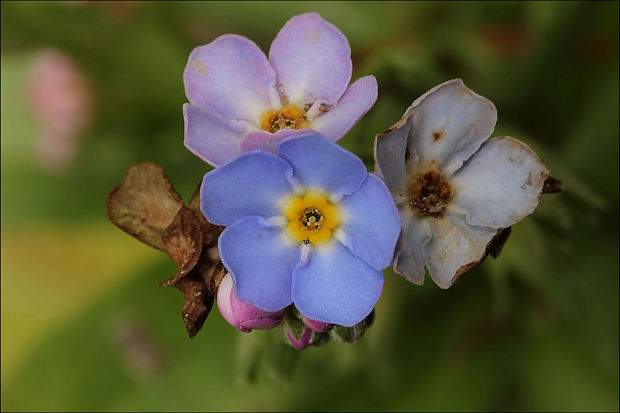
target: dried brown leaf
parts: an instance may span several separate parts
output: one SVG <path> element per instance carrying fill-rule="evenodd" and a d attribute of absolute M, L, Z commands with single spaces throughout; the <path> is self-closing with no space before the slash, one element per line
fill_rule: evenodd
<path fill-rule="evenodd" d="M 182 206 L 171 224 L 166 228 L 161 237 L 162 247 L 176 263 L 179 271 L 176 275 L 161 283 L 162 286 L 170 285 L 174 285 L 178 279 L 189 273 L 196 265 L 201 254 L 203 245 L 201 227 L 200 223 L 193 211 L 186 207 Z"/>
<path fill-rule="evenodd" d="M 192 210 L 198 218 L 202 227 L 203 243 L 206 249 L 217 245 L 218 238 L 224 228 L 223 226 L 219 226 L 209 223 L 202 213 L 200 207 L 200 191 L 201 181 L 197 186 L 188 204 L 188 208 Z"/>
<path fill-rule="evenodd" d="M 189 274 L 178 279 L 174 285 L 178 289 L 185 295 L 185 302 L 182 311 L 182 316 L 190 338 L 193 338 L 201 329 L 213 305 L 214 297 L 209 291 L 206 284 L 201 275 L 194 271 L 190 271 Z"/>
<path fill-rule="evenodd" d="M 201 223 L 195 212 L 183 205 L 172 223 L 163 233 L 162 242 L 164 249 L 168 253 L 178 266 L 179 272 L 172 277 L 159 284 L 161 286 L 174 286 L 183 293 L 185 299 L 182 311 L 182 316 L 190 338 L 192 338 L 201 330 L 213 304 L 217 291 L 212 289 L 212 275 L 218 264 L 222 266 L 217 253 L 217 246 L 207 250 L 203 242 Z"/>
<path fill-rule="evenodd" d="M 201 329 L 211 309 L 221 280 L 226 273 L 217 251 L 217 240 L 224 227 L 214 225 L 208 222 L 200 210 L 200 183 L 186 208 L 181 198 L 167 178 L 162 167 L 149 162 L 130 165 L 122 182 L 108 193 L 108 214 L 110 221 L 121 229 L 145 243 L 166 252 L 176 262 L 179 272 L 158 285 L 163 286 L 174 286 L 184 294 L 185 299 L 182 312 L 182 316 L 190 338 L 194 337 Z"/>
<path fill-rule="evenodd" d="M 202 181 L 200 181 L 195 189 L 194 193 L 193 193 L 188 205 L 189 208 L 196 212 L 200 212 L 200 190 L 202 183 Z M 204 218 L 204 216 L 201 217 Z"/>
<path fill-rule="evenodd" d="M 159 286 L 173 286 L 183 292 L 185 299 L 182 315 L 189 335 L 191 339 L 201 330 L 213 304 L 219 284 L 226 273 L 225 269 L 219 257 L 217 246 L 217 240 L 224 227 L 214 225 L 208 222 L 200 210 L 199 184 L 187 207 L 183 206 L 179 211 L 173 222 L 165 231 L 162 237 L 163 247 L 173 259 L 179 268 L 179 272 L 169 279 L 162 282 Z"/>
<path fill-rule="evenodd" d="M 155 248 L 163 249 L 161 238 L 164 231 L 172 222 L 183 204 L 182 200 L 166 176 L 162 166 L 147 162 L 130 165 L 122 182 L 109 192 L 107 204 L 108 216 L 111 222 L 124 231 L 141 241 Z"/>
<path fill-rule="evenodd" d="M 218 261 L 213 270 L 210 276 L 207 280 L 207 285 L 209 289 L 214 296 L 217 296 L 217 292 L 219 288 L 221 282 L 224 277 L 227 273 L 227 271 L 221 261 Z"/>

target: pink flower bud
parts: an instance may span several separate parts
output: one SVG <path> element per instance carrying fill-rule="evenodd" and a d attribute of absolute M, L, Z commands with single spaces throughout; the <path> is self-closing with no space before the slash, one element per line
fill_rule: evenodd
<path fill-rule="evenodd" d="M 308 347 L 311 343 L 313 334 L 313 330 L 307 327 L 303 331 L 299 338 L 296 337 L 291 328 L 288 324 L 285 327 L 286 336 L 289 342 L 294 348 L 298 350 L 302 350 Z"/>
<path fill-rule="evenodd" d="M 326 328 L 330 329 L 334 326 L 332 325 L 312 320 L 306 318 L 294 308 L 290 305 L 285 311 L 283 316 L 284 320 L 281 327 L 283 340 L 298 350 L 302 350 L 312 345 L 318 345 L 326 343 L 329 339 L 329 334 L 324 332 Z M 314 329 L 324 329 L 320 331 Z"/>
<path fill-rule="evenodd" d="M 334 325 L 333 324 L 325 323 L 307 318 L 302 314 L 300 312 L 300 318 L 307 327 L 316 332 L 326 332 L 332 329 Z"/>
<path fill-rule="evenodd" d="M 228 273 L 222 280 L 217 293 L 217 302 L 219 310 L 221 314 L 227 322 L 242 332 L 250 332 L 255 329 L 265 330 L 276 327 L 282 322 L 283 316 L 283 310 L 276 312 L 268 312 L 239 300 L 234 293 L 232 277 Z"/>

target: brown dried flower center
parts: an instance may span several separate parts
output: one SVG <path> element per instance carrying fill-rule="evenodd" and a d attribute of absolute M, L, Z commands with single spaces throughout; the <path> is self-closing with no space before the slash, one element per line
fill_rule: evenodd
<path fill-rule="evenodd" d="M 408 187 L 409 203 L 412 208 L 423 215 L 436 217 L 443 216 L 445 208 L 453 194 L 452 189 L 449 183 L 442 179 L 441 175 L 435 171 L 428 171 L 412 177 Z"/>

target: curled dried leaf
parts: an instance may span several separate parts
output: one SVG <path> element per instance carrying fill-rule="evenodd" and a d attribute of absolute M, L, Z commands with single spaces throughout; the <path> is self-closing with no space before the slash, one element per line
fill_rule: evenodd
<path fill-rule="evenodd" d="M 203 230 L 211 230 L 217 227 L 210 224 L 202 225 L 196 213 L 187 207 L 182 207 L 173 222 L 164 232 L 162 239 L 162 243 L 165 249 L 178 266 L 179 272 L 172 277 L 159 284 L 161 286 L 173 286 L 183 292 L 185 300 L 182 312 L 182 316 L 191 339 L 201 330 L 213 304 L 214 298 L 217 294 L 217 288 L 226 272 L 220 260 L 217 251 L 217 246 L 208 247 L 204 245 Z M 217 235 L 212 243 L 217 243 Z"/>
<path fill-rule="evenodd" d="M 182 311 L 182 316 L 190 338 L 193 338 L 201 329 L 213 305 L 214 297 L 209 291 L 205 282 L 201 276 L 196 271 L 190 271 L 188 274 L 180 278 L 175 282 L 174 286 L 184 294 L 185 298 L 185 302 Z"/>
<path fill-rule="evenodd" d="M 163 286 L 173 286 L 184 293 L 185 299 L 182 314 L 189 336 L 193 338 L 201 329 L 210 311 L 220 283 L 226 272 L 224 267 L 220 260 L 217 248 L 217 240 L 224 227 L 214 225 L 208 222 L 200 210 L 200 199 L 199 192 L 199 184 L 186 208 L 182 206 L 173 222 L 164 232 L 162 238 L 162 245 L 178 266 L 179 272 L 158 285 Z"/>
<path fill-rule="evenodd" d="M 188 208 L 193 211 L 199 220 L 202 229 L 203 239 L 203 243 L 206 249 L 216 246 L 218 238 L 225 227 L 214 225 L 207 221 L 200 209 L 200 190 L 201 182 L 199 182 L 188 204 Z"/>
<path fill-rule="evenodd" d="M 200 210 L 200 183 L 196 189 L 187 207 L 166 176 L 161 166 L 148 162 L 130 165 L 122 182 L 108 193 L 108 214 L 110 221 L 124 231 L 151 246 L 167 252 L 177 265 L 178 273 L 158 285 L 163 286 L 174 286 L 184 294 L 185 299 L 182 314 L 189 335 L 192 339 L 201 329 L 211 309 L 221 280 L 226 273 L 217 251 L 217 240 L 224 227 L 214 225 L 208 222 Z"/>
<path fill-rule="evenodd" d="M 109 192 L 107 202 L 108 216 L 111 222 L 122 230 L 154 248 L 163 249 L 161 237 L 164 231 L 172 222 L 180 209 L 183 205 L 183 201 L 166 176 L 162 167 L 149 162 L 145 162 L 131 165 L 128 169 L 122 182 Z"/>
<path fill-rule="evenodd" d="M 176 263 L 179 271 L 176 275 L 161 283 L 160 285 L 173 285 L 180 278 L 189 273 L 196 265 L 201 255 L 203 243 L 200 223 L 193 211 L 186 207 L 182 206 L 171 224 L 165 230 L 162 235 L 162 247 Z"/>
<path fill-rule="evenodd" d="M 222 280 L 228 272 L 220 260 L 213 269 L 213 270 L 207 279 L 205 279 L 210 292 L 215 296 L 217 296 L 217 293 Z"/>
<path fill-rule="evenodd" d="M 161 286 L 173 286 L 180 290 L 184 294 L 185 300 L 182 312 L 182 316 L 190 338 L 193 338 L 201 329 L 210 311 L 220 283 L 227 272 L 220 260 L 218 255 L 214 258 L 207 250 L 202 250 L 202 255 L 196 260 L 187 273 L 184 273 L 182 269 L 175 275 L 159 284 Z M 213 247 L 216 251 L 218 247 Z"/>
<path fill-rule="evenodd" d="M 200 190 L 202 182 L 201 180 L 196 187 L 189 202 L 188 203 L 188 208 L 189 208 L 196 212 L 201 212 L 200 206 Z M 205 217 L 200 213 L 201 217 L 206 221 Z"/>

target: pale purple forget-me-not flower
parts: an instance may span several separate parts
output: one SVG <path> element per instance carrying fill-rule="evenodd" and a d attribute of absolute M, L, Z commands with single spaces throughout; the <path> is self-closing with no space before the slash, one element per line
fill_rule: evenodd
<path fill-rule="evenodd" d="M 395 245 L 400 231 L 400 218 L 391 195 L 383 181 L 368 172 L 359 158 L 316 132 L 308 132 L 288 138 L 279 144 L 277 155 L 259 149 L 242 155 L 206 174 L 201 185 L 201 211 L 212 224 L 227 226 L 219 238 L 218 247 L 221 260 L 233 279 L 235 296 L 243 302 L 268 312 L 278 312 L 292 303 L 304 317 L 313 321 L 350 327 L 360 322 L 372 311 L 382 292 L 383 282 L 382 270 L 391 264 Z"/>
<path fill-rule="evenodd" d="M 442 288 L 448 288 L 463 274 L 484 260 L 493 239 L 504 228 L 510 227 L 534 211 L 539 203 L 544 182 L 549 175 L 546 166 L 528 146 L 510 137 L 497 137 L 488 139 L 493 131 L 497 118 L 496 108 L 490 101 L 468 89 L 459 78 L 437 86 L 413 102 L 399 121 L 387 131 L 376 136 L 375 144 L 375 172 L 384 179 L 394 198 L 402 219 L 402 231 L 395 253 L 393 265 L 396 272 L 415 284 L 423 284 L 426 267 L 434 282 Z"/>
<path fill-rule="evenodd" d="M 279 143 L 288 137 L 302 133 L 310 129 L 319 132 L 333 141 L 341 139 L 375 103 L 377 96 L 377 82 L 373 76 L 362 77 L 349 86 L 352 73 L 351 51 L 346 37 L 333 25 L 324 20 L 316 13 L 307 13 L 290 18 L 272 42 L 268 59 L 254 42 L 242 36 L 230 34 L 220 36 L 209 44 L 197 47 L 191 52 L 184 73 L 185 92 L 190 103 L 183 106 L 186 147 L 200 158 L 214 166 L 222 164 L 240 154 L 255 149 L 262 149 L 275 154 Z"/>

